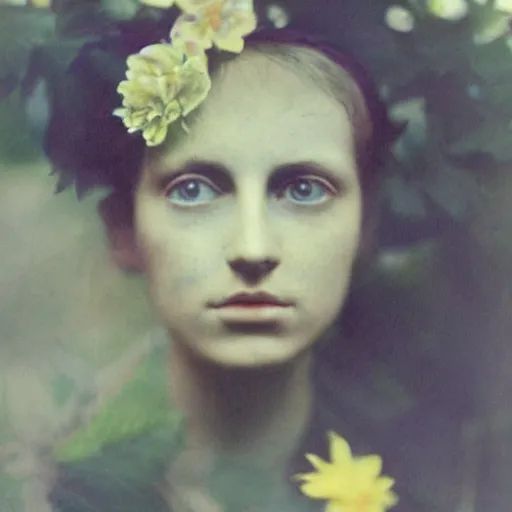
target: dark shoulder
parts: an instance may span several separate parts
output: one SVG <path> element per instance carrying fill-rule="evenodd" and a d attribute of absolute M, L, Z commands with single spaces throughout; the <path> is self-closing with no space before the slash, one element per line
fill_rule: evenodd
<path fill-rule="evenodd" d="M 160 484 L 164 481 L 168 460 L 163 437 L 154 432 L 138 436 L 105 448 L 100 452 L 79 461 L 62 463 L 58 465 L 55 484 L 49 494 L 49 502 L 55 512 L 171 512 L 159 489 Z"/>

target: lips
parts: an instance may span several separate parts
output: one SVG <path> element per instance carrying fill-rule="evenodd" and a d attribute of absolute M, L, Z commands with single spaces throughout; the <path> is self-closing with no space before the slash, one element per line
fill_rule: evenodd
<path fill-rule="evenodd" d="M 283 307 L 290 306 L 291 303 L 265 292 L 248 293 L 244 292 L 229 297 L 213 306 L 217 308 L 228 307 L 255 307 L 276 306 Z"/>

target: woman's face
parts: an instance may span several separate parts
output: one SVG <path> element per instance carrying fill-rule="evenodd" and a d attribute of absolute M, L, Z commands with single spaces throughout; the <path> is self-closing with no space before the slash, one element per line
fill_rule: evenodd
<path fill-rule="evenodd" d="M 181 137 L 179 143 L 149 156 L 136 191 L 136 234 L 145 262 L 152 300 L 172 339 L 203 359 L 225 366 L 254 367 L 287 362 L 307 350 L 335 319 L 345 299 L 360 238 L 361 210 L 361 193 L 356 167 L 351 124 L 343 106 L 309 81 L 263 55 L 247 52 L 228 64 L 222 77 L 218 78 L 189 134 Z M 216 308 L 211 305 L 237 293 L 264 291 L 292 304 L 281 308 Z M 253 276 L 254 264 L 267 261 L 272 263 L 265 272 Z"/>

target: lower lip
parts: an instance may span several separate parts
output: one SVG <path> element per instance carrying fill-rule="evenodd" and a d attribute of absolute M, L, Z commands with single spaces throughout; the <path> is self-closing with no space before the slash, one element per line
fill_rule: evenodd
<path fill-rule="evenodd" d="M 266 321 L 279 320 L 284 318 L 292 310 L 291 306 L 284 306 L 273 304 L 260 304 L 249 303 L 245 304 L 231 304 L 217 309 L 218 313 L 222 320 L 229 321 L 253 321 L 257 320 Z"/>

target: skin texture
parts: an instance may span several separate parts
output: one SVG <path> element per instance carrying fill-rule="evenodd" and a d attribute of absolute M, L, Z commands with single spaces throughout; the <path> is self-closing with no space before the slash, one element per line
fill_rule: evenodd
<path fill-rule="evenodd" d="M 286 363 L 305 353 L 334 320 L 345 300 L 360 239 L 361 223 L 361 193 L 355 162 L 352 128 L 344 106 L 300 75 L 263 55 L 247 51 L 228 64 L 214 82 L 213 88 L 193 124 L 190 134 L 169 140 L 165 148 L 149 153 L 135 193 L 135 231 L 138 248 L 142 255 L 153 303 L 172 340 L 183 350 L 213 364 L 233 368 L 253 368 Z M 224 321 L 220 310 L 209 307 L 210 301 L 219 301 L 237 292 L 264 290 L 294 304 L 273 317 L 273 322 L 250 325 Z M 193 159 L 201 163 L 179 178 L 167 176 L 183 167 Z M 270 261 L 270 267 L 256 277 L 250 274 L 251 264 Z M 293 165 L 296 172 L 285 179 L 276 175 L 276 169 Z M 224 169 L 224 177 L 206 175 L 212 163 Z M 315 166 L 322 166 L 329 173 L 327 178 L 318 174 Z"/>

